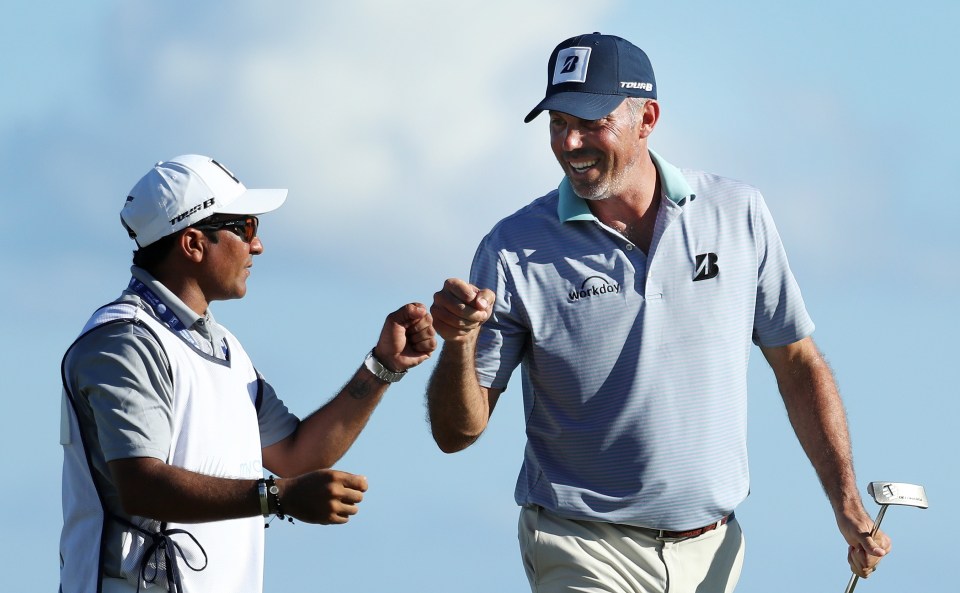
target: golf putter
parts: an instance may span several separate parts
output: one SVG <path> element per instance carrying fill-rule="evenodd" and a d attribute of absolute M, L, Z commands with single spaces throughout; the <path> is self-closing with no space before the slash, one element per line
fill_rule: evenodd
<path fill-rule="evenodd" d="M 928 501 L 923 486 L 905 483 L 891 482 L 871 482 L 868 486 L 868 491 L 875 501 L 881 507 L 875 521 L 871 536 L 876 534 L 888 506 L 893 505 L 910 506 L 924 509 L 928 508 Z M 852 593 L 859 579 L 859 575 L 853 574 L 844 593 Z"/>

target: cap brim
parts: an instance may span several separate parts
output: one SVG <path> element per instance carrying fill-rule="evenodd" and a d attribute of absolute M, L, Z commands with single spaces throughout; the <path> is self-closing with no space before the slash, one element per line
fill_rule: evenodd
<path fill-rule="evenodd" d="M 217 211 L 226 214 L 239 214 L 260 215 L 277 209 L 284 203 L 288 193 L 288 189 L 248 189 L 241 195 Z"/>
<path fill-rule="evenodd" d="M 610 95 L 575 92 L 560 92 L 547 97 L 536 106 L 525 118 L 523 122 L 528 123 L 538 116 L 543 111 L 552 110 L 566 113 L 585 120 L 595 120 L 600 119 L 608 115 L 618 107 L 626 97 L 622 95 Z"/>

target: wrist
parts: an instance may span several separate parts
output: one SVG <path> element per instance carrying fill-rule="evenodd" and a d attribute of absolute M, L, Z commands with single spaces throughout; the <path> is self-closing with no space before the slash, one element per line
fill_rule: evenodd
<path fill-rule="evenodd" d="M 272 513 L 270 509 L 268 486 L 267 480 L 263 478 L 256 480 L 256 488 L 259 500 L 259 504 L 260 514 L 264 517 L 269 517 Z"/>
<path fill-rule="evenodd" d="M 280 489 L 273 475 L 268 478 L 261 478 L 256 481 L 256 487 L 259 500 L 261 516 L 268 517 L 274 514 L 282 519 L 285 517 L 282 511 L 280 500 Z"/>
<path fill-rule="evenodd" d="M 271 475 L 265 480 L 268 494 L 268 507 L 269 513 L 277 516 L 281 519 L 286 518 L 282 510 L 280 498 L 280 490 L 273 475 Z"/>
<path fill-rule="evenodd" d="M 367 355 L 363 364 L 368 371 L 380 380 L 386 383 L 394 383 L 399 381 L 405 376 L 407 371 L 395 371 L 386 365 L 380 357 L 378 357 L 374 347 Z"/>

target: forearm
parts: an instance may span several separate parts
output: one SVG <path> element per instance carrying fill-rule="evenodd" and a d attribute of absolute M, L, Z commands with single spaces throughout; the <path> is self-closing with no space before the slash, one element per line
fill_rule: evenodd
<path fill-rule="evenodd" d="M 348 450 L 363 429 L 388 388 L 389 384 L 376 378 L 364 367 L 360 367 L 334 398 L 299 423 L 295 432 L 290 437 L 264 450 L 264 465 L 280 476 L 289 477 L 324 468 L 332 467 Z"/>
<path fill-rule="evenodd" d="M 191 523 L 223 520 L 254 516 L 260 514 L 260 503 L 255 479 L 232 479 L 205 475 L 167 464 L 156 458 L 128 458 L 109 462 L 111 473 L 119 492 L 124 511 L 129 514 L 164 521 Z"/>
<path fill-rule="evenodd" d="M 805 342 L 775 367 L 778 384 L 791 423 L 801 445 L 811 462 L 836 513 L 849 513 L 863 508 L 856 482 L 849 434 L 845 411 L 831 369 L 812 341 Z"/>
<path fill-rule="evenodd" d="M 168 522 L 189 523 L 208 522 L 258 516 L 264 512 L 256 479 L 234 479 L 208 476 L 166 464 L 162 460 L 151 458 L 130 458 L 110 462 L 111 473 L 119 491 L 124 511 L 129 514 Z M 303 474 L 296 477 L 275 480 L 280 492 L 273 502 L 267 501 L 268 511 L 276 513 L 281 512 L 309 523 L 332 524 L 345 523 L 354 515 L 368 485 L 365 477 L 334 470 L 320 470 Z"/>
<path fill-rule="evenodd" d="M 763 352 L 774 371 L 791 423 L 802 446 L 811 462 L 830 501 L 840 532 L 849 545 L 848 559 L 854 572 L 861 576 L 867 576 L 890 548 L 889 538 L 881 532 L 871 537 L 873 521 L 866 512 L 857 488 L 845 411 L 831 370 L 811 338 L 807 338 L 788 346 L 776 348 L 764 348 Z"/>
<path fill-rule="evenodd" d="M 428 412 L 433 436 L 441 450 L 448 453 L 461 450 L 474 443 L 486 427 L 491 413 L 491 403 L 486 392 L 477 381 L 475 362 L 476 334 L 460 340 L 445 342 L 427 388 Z"/>

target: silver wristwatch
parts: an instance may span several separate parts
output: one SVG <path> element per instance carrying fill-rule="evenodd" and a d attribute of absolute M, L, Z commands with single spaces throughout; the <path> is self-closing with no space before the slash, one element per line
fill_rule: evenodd
<path fill-rule="evenodd" d="M 396 372 L 390 370 L 383 365 L 375 356 L 372 349 L 366 357 L 364 361 L 364 367 L 379 379 L 387 383 L 396 383 L 406 375 L 406 371 Z"/>

